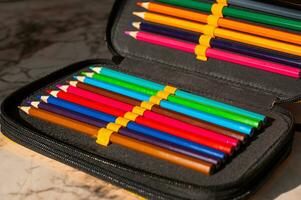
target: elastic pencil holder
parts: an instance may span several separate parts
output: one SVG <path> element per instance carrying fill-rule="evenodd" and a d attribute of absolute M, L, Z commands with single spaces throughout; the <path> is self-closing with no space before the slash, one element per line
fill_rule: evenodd
<path fill-rule="evenodd" d="M 211 9 L 212 15 L 219 17 L 223 17 L 223 10 L 225 6 L 226 8 L 227 4 L 221 3 L 216 3 L 214 4 L 213 4 Z"/>
<path fill-rule="evenodd" d="M 108 146 L 110 143 L 110 139 L 111 135 L 115 132 L 114 131 L 106 128 L 102 128 L 98 131 L 98 135 L 97 138 L 96 143 L 103 146 Z M 107 125 L 111 128 L 112 128 L 112 125 L 109 126 L 110 125 Z"/>
<path fill-rule="evenodd" d="M 207 61 L 208 59 L 206 55 L 206 54 L 208 47 L 206 46 L 201 45 L 197 45 L 195 49 L 195 53 L 197 57 L 196 57 L 198 60 Z"/>

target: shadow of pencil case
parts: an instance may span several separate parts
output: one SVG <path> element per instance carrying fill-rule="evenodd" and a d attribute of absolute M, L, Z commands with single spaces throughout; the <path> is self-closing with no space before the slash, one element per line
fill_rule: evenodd
<path fill-rule="evenodd" d="M 292 78 L 244 67 L 234 64 L 213 60 L 203 62 L 196 60 L 194 56 L 161 47 L 138 42 L 124 35 L 124 30 L 132 30 L 130 22 L 137 20 L 131 13 L 139 9 L 135 6 L 136 0 L 125 0 L 115 3 L 107 28 L 107 43 L 113 54 L 112 60 L 89 60 L 73 64 L 49 75 L 22 88 L 7 97 L 1 106 L 1 128 L 3 133 L 14 141 L 48 157 L 69 165 L 113 184 L 150 199 L 246 199 L 277 169 L 277 165 L 287 157 L 291 150 L 294 132 L 293 128 L 294 120 L 291 114 L 279 106 L 282 102 L 294 102 L 301 99 L 301 81 Z M 77 132 L 30 117 L 19 111 L 17 107 L 41 94 L 45 94 L 45 89 L 54 87 L 54 85 L 64 83 L 80 72 L 88 70 L 90 65 L 98 65 L 166 85 L 171 85 L 190 92 L 265 115 L 270 117 L 274 120 L 272 124 L 262 132 L 223 168 L 211 176 L 207 176 L 195 171 L 121 147 L 113 144 L 107 147 L 102 147 L 95 143 L 95 139 L 90 138 Z"/>

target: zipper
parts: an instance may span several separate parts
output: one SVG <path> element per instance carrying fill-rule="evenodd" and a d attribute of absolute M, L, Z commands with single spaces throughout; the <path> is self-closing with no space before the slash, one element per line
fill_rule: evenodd
<path fill-rule="evenodd" d="M 277 104 L 291 103 L 295 103 L 301 100 L 301 95 L 299 95 L 289 98 L 276 98 L 274 105 Z"/>
<path fill-rule="evenodd" d="M 84 171 L 100 178 L 114 183 L 123 188 L 125 188 L 130 191 L 138 191 L 138 193 L 149 198 L 154 198 L 154 194 L 157 199 L 167 199 L 160 194 L 148 191 L 147 192 L 147 188 L 139 186 L 132 182 L 129 185 L 129 180 L 109 172 L 105 169 L 94 165 L 89 162 L 92 160 L 102 163 L 100 164 L 108 165 L 113 168 L 120 168 L 120 166 L 101 158 L 96 158 L 94 155 L 68 145 L 60 143 L 54 139 L 42 136 L 38 134 L 28 130 L 24 128 L 21 132 L 17 125 L 10 124 L 10 122 L 5 119 L 5 117 L 1 116 L 1 127 L 3 134 L 13 141 L 17 143 L 44 155 L 47 157 L 57 160 L 68 165 Z M 30 134 L 34 134 L 34 138 L 29 136 Z"/>

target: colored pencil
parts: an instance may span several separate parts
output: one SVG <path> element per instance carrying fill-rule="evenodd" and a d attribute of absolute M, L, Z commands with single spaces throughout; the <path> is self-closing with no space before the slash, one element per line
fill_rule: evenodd
<path fill-rule="evenodd" d="M 220 28 L 216 28 L 214 31 L 214 36 L 218 37 L 239 42 L 274 50 L 290 54 L 301 56 L 301 48 L 300 46 L 283 42 L 266 38 L 256 36 L 226 29 Z M 160 24 L 178 28 L 199 33 L 204 33 L 206 26 L 203 24 L 173 17 L 166 16 L 158 14 L 147 12 L 134 12 L 133 14 L 147 21 Z"/>
<path fill-rule="evenodd" d="M 217 142 L 218 137 L 217 134 L 214 141 L 212 137 L 211 138 L 202 132 L 203 134 L 199 133 L 197 134 L 185 131 L 185 130 L 178 129 L 166 124 L 146 118 L 143 116 L 137 116 L 133 121 L 141 125 L 161 131 L 183 139 L 184 139 L 206 146 L 222 151 L 228 154 L 232 154 L 233 150 L 233 147 L 239 145 L 237 141 L 233 144 L 227 141 L 234 141 L 230 139 L 226 141 L 222 141 L 220 138 Z M 123 114 L 118 113 L 118 111 L 122 112 L 121 110 L 110 106 L 105 105 L 101 103 L 88 100 L 72 94 L 59 91 L 52 91 L 50 94 L 56 97 L 69 102 L 73 103 L 108 114 L 112 115 L 116 117 L 123 117 L 127 112 Z M 108 109 L 113 110 L 108 112 Z M 221 134 L 220 137 L 224 137 Z M 106 107 L 106 109 L 103 108 Z"/>
<path fill-rule="evenodd" d="M 183 147 L 191 149 L 200 153 L 206 154 L 220 159 L 225 159 L 227 155 L 223 152 L 216 150 L 212 148 L 183 139 L 149 127 L 131 121 L 127 124 L 127 128 L 148 136 L 154 137 L 161 140 L 176 144 Z M 50 96 L 42 96 L 41 99 L 42 101 L 76 112 L 98 119 L 108 122 L 116 122 L 117 117 L 110 114 L 93 109 L 74 103 L 64 100 L 60 99 Z"/>
<path fill-rule="evenodd" d="M 250 126 L 222 118 L 205 113 L 179 105 L 170 102 L 165 100 L 160 101 L 160 106 L 164 108 L 185 114 L 189 116 L 193 117 L 221 126 L 243 133 L 248 135 L 253 134 L 254 129 Z M 148 101 L 150 97 L 150 96 L 144 94 L 129 90 L 128 89 L 104 82 L 92 78 L 81 76 L 75 76 L 75 79 L 82 82 L 98 87 L 110 90 L 117 93 L 134 98 L 135 98 L 142 101 Z"/>
<path fill-rule="evenodd" d="M 278 52 L 268 51 L 262 48 L 256 47 L 251 46 L 219 38 L 212 38 L 210 42 L 210 47 L 229 51 L 237 53 L 244 55 L 253 57 L 278 63 L 290 66 L 301 68 L 301 57 L 293 57 L 290 55 L 282 54 Z M 157 34 L 171 37 L 186 41 L 195 43 L 199 43 L 199 40 L 201 35 L 196 33 L 180 30 L 173 29 L 168 27 L 149 23 L 145 22 L 134 22 L 133 25 L 136 28 L 142 31 L 153 33 Z M 300 39 L 301 42 L 301 36 Z"/>
<path fill-rule="evenodd" d="M 226 28 L 246 33 L 250 33 L 252 34 L 269 38 L 297 44 L 301 45 L 301 36 L 297 34 L 287 32 L 270 28 L 244 22 L 237 21 L 232 19 L 220 18 L 218 21 L 218 26 L 222 28 Z M 191 10 L 175 7 L 163 4 L 159 4 L 154 2 L 147 2 L 143 3 L 139 2 L 138 5 L 152 12 L 158 13 L 175 17 L 184 19 L 203 23 L 207 23 L 209 15 Z"/>
<path fill-rule="evenodd" d="M 288 8 L 282 7 L 268 3 L 269 2 L 265 3 L 252 0 L 228 0 L 228 3 L 231 5 L 254 10 L 259 11 L 266 13 L 282 16 L 288 18 L 292 18 L 301 20 L 301 12 L 297 10 Z"/>
<path fill-rule="evenodd" d="M 165 109 L 157 105 L 153 105 L 155 106 L 152 106 L 151 111 L 168 117 L 173 118 L 178 120 L 192 125 L 198 127 L 202 128 L 228 136 L 236 139 L 243 142 L 246 142 L 248 138 L 247 135 L 239 133 L 229 129 L 202 121 L 173 111 Z M 120 101 L 126 103 L 130 104 L 134 106 L 140 106 L 142 102 L 133 98 L 132 98 L 116 93 L 100 88 L 80 82 L 76 81 L 70 81 L 69 84 L 75 87 L 77 87 L 94 93 L 103 95 Z"/>
<path fill-rule="evenodd" d="M 289 29 L 299 31 L 301 31 L 301 22 L 297 20 L 289 19 L 281 17 L 265 14 L 258 13 L 236 8 L 228 7 L 224 7 L 222 11 L 223 15 L 226 17 L 231 17 L 244 20 L 275 26 Z M 182 7 L 192 9 L 203 11 L 211 13 L 212 5 L 214 4 L 210 3 L 203 2 L 192 0 L 156 0 L 156 1 L 168 4 Z"/>
<path fill-rule="evenodd" d="M 177 146 L 171 143 L 165 142 L 152 137 L 149 137 L 123 127 L 119 129 L 118 133 L 121 135 L 144 142 L 175 152 L 181 154 L 194 158 L 205 161 L 206 162 L 214 164 L 217 167 L 221 165 L 221 164 L 220 160 L 209 156 L 204 154 L 198 153 L 183 147 Z M 43 102 L 33 101 L 34 102 L 30 102 L 31 106 L 50 112 L 75 120 L 95 126 L 99 128 L 104 128 L 109 124 L 106 122 L 101 120 L 97 120 L 93 118 L 74 112 L 49 104 Z"/>
<path fill-rule="evenodd" d="M 110 142 L 127 148 L 132 150 L 146 154 L 151 156 L 165 160 L 170 162 L 176 164 L 198 171 L 207 175 L 210 175 L 213 171 L 215 165 L 199 160 L 195 159 L 167 150 L 163 148 L 157 147 L 153 145 L 123 136 L 117 133 L 113 133 L 110 138 Z M 20 110 L 33 117 L 58 125 L 80 132 L 92 137 L 96 138 L 99 132 L 99 128 L 79 121 L 68 118 L 49 112 L 43 110 L 30 107 L 20 107 Z"/>
<path fill-rule="evenodd" d="M 245 66 L 270 72 L 294 78 L 300 78 L 300 69 L 295 68 L 288 66 L 262 60 L 244 56 L 237 54 L 224 51 L 218 49 L 208 48 L 206 51 L 206 55 L 208 58 L 212 58 Z M 167 37 L 153 34 L 139 31 L 140 32 L 125 32 L 129 35 L 137 40 L 174 49 L 186 52 L 195 54 L 195 50 L 198 44 L 191 43 L 182 41 Z"/>
<path fill-rule="evenodd" d="M 167 101 L 175 104 L 183 106 L 216 116 L 235 121 L 244 124 L 257 128 L 261 126 L 261 122 L 259 120 L 228 111 L 227 111 L 203 104 L 183 98 L 174 95 L 170 95 L 167 97 Z M 97 73 L 83 72 L 83 74 L 91 78 L 97 79 L 97 80 L 116 85 L 122 87 L 138 92 L 142 93 L 146 95 L 153 96 L 157 94 L 159 90 L 155 90 L 132 83 L 106 76 Z"/>
<path fill-rule="evenodd" d="M 223 103 L 204 97 L 187 92 L 186 92 L 182 90 L 178 89 L 175 91 L 175 95 L 183 98 L 198 102 L 214 107 L 244 115 L 249 117 L 254 118 L 260 121 L 264 121 L 266 118 L 265 116 L 257 113 L 252 112 L 227 104 Z M 91 66 L 90 69 L 95 72 L 107 76 L 117 79 L 119 79 L 132 83 L 138 83 L 143 86 L 149 88 L 157 90 L 164 90 L 166 86 L 161 84 L 156 83 L 145 79 L 130 75 L 110 69 L 105 67 Z"/>
<path fill-rule="evenodd" d="M 202 137 L 207 138 L 210 140 L 232 145 L 233 146 L 239 146 L 239 140 L 235 139 L 222 135 L 218 133 L 197 127 L 172 118 L 161 115 L 148 110 L 145 110 L 141 116 L 145 117 L 145 118 L 153 120 L 171 127 L 176 128 L 183 131 L 182 134 L 189 134 L 198 135 Z M 108 106 L 120 109 L 127 112 L 133 112 L 134 106 L 108 97 L 85 90 L 72 86 L 65 85 L 60 85 L 57 87 L 65 92 L 85 98 L 91 101 L 95 101 Z"/>

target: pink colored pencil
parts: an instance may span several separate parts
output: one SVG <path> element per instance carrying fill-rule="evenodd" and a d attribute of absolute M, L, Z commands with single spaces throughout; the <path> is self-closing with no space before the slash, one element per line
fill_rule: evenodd
<path fill-rule="evenodd" d="M 153 111 L 146 110 L 143 114 L 144 117 L 158 122 L 178 129 L 183 130 L 183 132 L 191 133 L 212 140 L 226 144 L 236 147 L 240 144 L 239 140 L 208 130 L 186 123 L 163 115 L 152 112 Z M 65 92 L 67 92 L 77 96 L 109 106 L 129 112 L 131 112 L 134 107 L 133 105 L 127 104 L 108 97 L 103 96 L 89 91 L 83 90 L 83 89 L 68 85 L 58 85 L 57 87 Z"/>
<path fill-rule="evenodd" d="M 208 48 L 205 55 L 209 58 L 212 58 L 238 64 L 249 67 L 271 72 L 291 77 L 296 78 L 300 78 L 301 69 L 295 68 L 289 66 L 276 63 L 246 56 L 217 49 Z M 190 53 L 195 53 L 195 49 L 198 44 L 196 44 L 175 39 L 150 33 L 139 31 L 133 31 L 131 32 L 127 31 L 126 34 L 129 35 L 137 40 L 174 49 Z"/>

